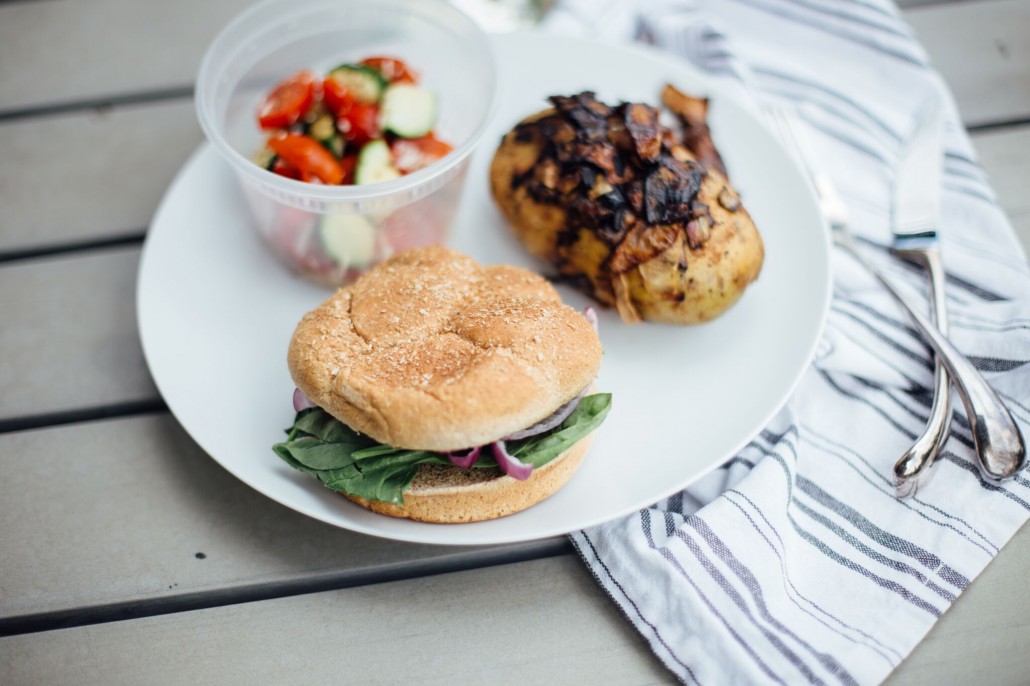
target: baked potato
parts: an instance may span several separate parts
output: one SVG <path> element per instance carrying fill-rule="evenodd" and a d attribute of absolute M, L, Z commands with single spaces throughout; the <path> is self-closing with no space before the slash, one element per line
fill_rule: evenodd
<path fill-rule="evenodd" d="M 604 304 L 615 307 L 625 322 L 645 320 L 690 325 L 714 319 L 736 302 L 760 271 L 765 254 L 761 237 L 728 179 L 705 122 L 707 102 L 666 86 L 662 102 L 680 119 L 677 130 L 659 123 L 659 110 L 646 104 L 625 103 L 612 107 L 597 100 L 591 92 L 549 98 L 553 107 L 526 118 L 506 134 L 494 156 L 490 170 L 491 192 L 498 206 L 529 252 L 553 264 L 562 279 L 570 281 Z"/>

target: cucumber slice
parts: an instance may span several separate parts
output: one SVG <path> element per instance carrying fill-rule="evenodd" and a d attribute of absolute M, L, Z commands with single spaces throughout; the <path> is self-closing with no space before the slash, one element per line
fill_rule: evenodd
<path fill-rule="evenodd" d="M 359 153 L 355 170 L 355 185 L 362 185 L 392 180 L 401 176 L 401 172 L 394 166 L 391 150 L 384 139 L 376 139 L 366 144 Z"/>
<path fill-rule="evenodd" d="M 325 254 L 341 266 L 347 268 L 363 268 L 371 265 L 375 254 L 376 236 L 376 229 L 368 219 L 360 215 L 326 215 L 320 219 L 318 230 L 320 241 Z"/>
<path fill-rule="evenodd" d="M 408 138 L 416 138 L 428 134 L 435 124 L 437 115 L 436 96 L 434 92 L 417 85 L 405 83 L 396 83 L 386 88 L 380 108 L 381 127 L 401 137 Z"/>
<path fill-rule="evenodd" d="M 363 103 L 378 103 L 387 87 L 387 82 L 384 76 L 377 70 L 371 67 L 359 65 L 344 64 L 332 70 L 328 76 L 341 85 L 354 96 L 357 101 Z"/>

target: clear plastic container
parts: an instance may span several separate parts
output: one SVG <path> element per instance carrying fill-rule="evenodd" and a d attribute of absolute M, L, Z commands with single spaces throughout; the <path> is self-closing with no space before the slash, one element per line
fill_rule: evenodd
<path fill-rule="evenodd" d="M 198 118 L 206 136 L 237 173 L 258 231 L 278 257 L 296 272 L 328 286 L 342 285 L 397 250 L 446 241 L 459 204 L 470 154 L 480 141 L 496 105 L 496 67 L 488 39 L 476 23 L 449 4 L 438 0 L 269 0 L 251 7 L 226 26 L 210 46 L 200 66 L 195 97 Z M 252 160 L 267 136 L 257 125 L 257 110 L 269 91 L 284 79 L 305 68 L 320 76 L 341 63 L 382 55 L 401 58 L 420 74 L 420 83 L 436 93 L 438 106 L 435 134 L 455 147 L 453 151 L 430 166 L 397 179 L 368 185 L 329 186 L 293 180 L 267 171 Z M 324 230 L 336 231 L 332 252 L 325 249 Z"/>

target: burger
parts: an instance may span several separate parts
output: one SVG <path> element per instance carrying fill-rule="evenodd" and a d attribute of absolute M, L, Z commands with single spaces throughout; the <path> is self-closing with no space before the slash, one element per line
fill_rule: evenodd
<path fill-rule="evenodd" d="M 565 305 L 549 282 L 535 273 L 509 265 L 481 265 L 462 253 L 438 245 L 409 250 L 380 263 L 352 284 L 337 291 L 300 321 L 289 344 L 288 367 L 297 389 L 294 394 L 295 421 L 273 450 L 289 465 L 312 476 L 359 505 L 381 514 L 439 523 L 482 521 L 522 511 L 553 494 L 571 478 L 587 452 L 591 436 L 609 411 L 611 394 L 590 393 L 603 355 L 594 317 Z"/>

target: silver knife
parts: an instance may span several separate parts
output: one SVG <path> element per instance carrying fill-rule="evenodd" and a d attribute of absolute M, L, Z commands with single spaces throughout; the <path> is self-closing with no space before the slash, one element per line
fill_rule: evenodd
<path fill-rule="evenodd" d="M 897 254 L 912 258 L 924 264 L 929 274 L 932 291 L 931 302 L 937 318 L 937 330 L 916 311 L 908 312 L 923 331 L 927 340 L 935 350 L 937 363 L 934 402 L 926 432 L 917 442 L 923 452 L 906 453 L 895 466 L 895 481 L 899 495 L 915 491 L 947 437 L 950 418 L 948 376 L 950 376 L 966 411 L 980 472 L 985 479 L 995 481 L 1013 477 L 1026 463 L 1026 446 L 1021 431 L 1001 399 L 976 370 L 943 335 L 946 324 L 943 271 L 941 267 L 935 222 L 942 164 L 942 107 L 939 101 L 932 101 L 920 109 L 914 133 L 906 143 L 900 158 L 893 201 L 894 250 Z"/>
<path fill-rule="evenodd" d="M 936 227 L 943 159 L 943 104 L 939 98 L 933 98 L 919 109 L 913 131 L 903 145 L 898 161 L 892 201 L 893 252 L 924 267 L 928 275 L 931 307 L 931 319 L 941 333 L 947 335 L 947 323 L 945 285 Z M 935 355 L 934 395 L 929 419 L 923 432 L 895 464 L 894 477 L 896 492 L 899 497 L 913 496 L 932 474 L 931 467 L 949 435 L 952 413 L 950 398 L 950 378 L 941 360 Z"/>

